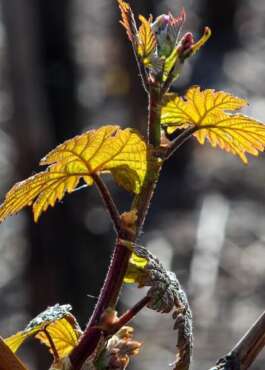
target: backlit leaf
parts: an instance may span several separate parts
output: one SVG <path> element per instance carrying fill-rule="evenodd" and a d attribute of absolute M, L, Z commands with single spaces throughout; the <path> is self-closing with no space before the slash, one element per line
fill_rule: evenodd
<path fill-rule="evenodd" d="M 193 135 L 197 138 L 200 143 L 204 144 L 207 139 L 213 147 L 218 147 L 240 157 L 243 162 L 247 163 L 246 153 L 257 156 L 265 147 L 265 126 L 263 123 L 241 114 L 233 114 L 225 111 L 235 111 L 246 105 L 247 101 L 222 91 L 216 91 L 209 89 L 202 91 L 196 86 L 189 89 L 184 98 L 171 93 L 166 95 L 162 109 L 162 115 L 161 122 L 166 128 L 168 133 L 171 133 L 178 129 L 194 126 L 196 130 Z"/>
<path fill-rule="evenodd" d="M 18 358 L 12 351 L 2 338 L 0 336 L 0 370 L 27 370 L 27 368 Z"/>
<path fill-rule="evenodd" d="M 163 69 L 163 73 L 162 80 L 165 81 L 166 81 L 169 75 L 178 62 L 178 49 L 175 47 L 169 56 L 166 58 Z M 177 72 L 176 73 L 177 75 Z"/>
<path fill-rule="evenodd" d="M 148 57 L 155 51 L 156 47 L 156 38 L 154 33 L 152 30 L 150 22 L 143 16 L 140 15 L 139 18 L 141 22 L 141 24 L 139 28 L 138 37 L 138 53 L 142 60 L 145 65 L 148 65 L 150 61 L 149 61 Z"/>
<path fill-rule="evenodd" d="M 70 314 L 71 306 L 69 305 L 62 305 L 56 304 L 56 305 L 45 310 L 30 322 L 25 329 L 5 339 L 6 345 L 15 353 L 27 338 L 34 336 L 50 348 L 50 343 L 45 332 L 46 330 L 49 334 L 60 358 L 69 353 L 76 344 L 81 332 L 81 331 L 73 315 Z"/>
<path fill-rule="evenodd" d="M 124 282 L 128 284 L 132 284 L 136 283 L 140 285 L 143 277 L 144 274 L 145 276 L 145 268 L 148 263 L 148 259 L 144 257 L 139 256 L 134 252 L 133 252 L 130 258 L 127 271 L 125 276 L 124 278 Z"/>
<path fill-rule="evenodd" d="M 81 334 L 80 330 L 77 328 L 75 323 L 70 323 L 70 318 L 63 318 L 54 322 L 50 323 L 46 328 L 46 332 L 48 332 L 60 359 L 68 355 L 77 344 L 79 338 Z M 49 349 L 53 355 L 53 348 L 51 348 L 50 343 L 45 332 L 40 330 L 35 336 L 40 342 L 46 345 Z"/>
<path fill-rule="evenodd" d="M 122 20 L 120 22 L 126 30 L 127 34 L 128 37 L 131 42 L 134 42 L 134 35 L 135 37 L 137 31 L 136 27 L 133 13 L 128 3 L 122 0 L 118 0 L 118 2 L 121 13 Z"/>
<path fill-rule="evenodd" d="M 66 192 L 70 193 L 75 189 L 81 178 L 89 185 L 94 184 L 93 175 L 95 174 L 108 172 L 112 174 L 116 182 L 130 192 L 139 193 L 146 179 L 147 171 L 152 174 L 152 167 L 151 163 L 156 162 L 151 157 L 151 152 L 149 147 L 138 133 L 131 129 L 122 130 L 117 126 L 104 126 L 97 130 L 92 130 L 73 138 L 58 146 L 45 157 L 41 160 L 40 165 L 50 165 L 46 170 L 14 185 L 7 194 L 4 202 L 0 208 L 0 222 L 8 216 L 16 213 L 26 206 L 33 204 L 34 220 L 37 221 L 42 212 L 46 211 L 49 206 L 54 206 L 55 202 L 62 199 Z"/>
<path fill-rule="evenodd" d="M 173 49 L 170 55 L 166 59 L 164 65 L 162 78 L 165 82 L 170 74 L 173 81 L 178 77 L 181 71 L 181 68 L 185 60 L 190 57 L 197 53 L 202 46 L 207 42 L 211 35 L 211 31 L 209 27 L 205 27 L 203 36 L 195 43 L 192 44 L 188 47 L 186 44 L 185 38 L 189 34 L 185 34 L 183 38 L 180 41 L 179 45 Z"/>

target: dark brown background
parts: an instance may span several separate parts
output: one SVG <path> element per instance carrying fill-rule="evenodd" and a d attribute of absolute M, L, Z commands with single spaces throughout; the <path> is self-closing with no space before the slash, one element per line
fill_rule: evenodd
<path fill-rule="evenodd" d="M 146 97 L 141 88 L 130 48 L 124 32 L 118 22 L 119 14 L 115 0 L 30 0 L 24 1 L 2 0 L 0 11 L 0 189 L 2 198 L 11 184 L 38 171 L 38 160 L 57 144 L 87 129 L 108 123 L 117 123 L 143 129 L 146 118 Z M 195 340 L 194 369 L 208 369 L 220 355 L 226 353 L 265 307 L 264 280 L 265 242 L 265 170 L 263 155 L 258 160 L 251 158 L 249 167 L 244 167 L 238 159 L 208 146 L 201 147 L 193 139 L 165 166 L 142 240 L 170 269 L 174 270 L 188 293 L 193 308 Z M 0 334 L 5 337 L 24 327 L 29 319 L 50 305 L 69 302 L 83 327 L 96 301 L 86 295 L 97 295 L 104 277 L 112 248 L 114 234 L 94 187 L 75 193 L 42 216 L 37 226 L 33 223 L 30 211 L 25 211 L 0 226 Z M 248 99 L 251 104 L 244 112 L 262 120 L 265 112 L 264 58 L 265 54 L 265 2 L 261 0 L 249 1 L 231 0 L 227 1 L 191 0 L 143 1 L 135 0 L 130 3 L 137 13 L 158 15 L 169 10 L 176 14 L 183 5 L 187 13 L 185 31 L 190 30 L 199 38 L 205 25 L 212 27 L 213 35 L 202 51 L 187 64 L 175 88 L 182 93 L 191 84 L 230 91 Z M 144 350 L 130 365 L 131 369 L 163 369 L 174 359 L 176 337 L 170 316 L 165 317 L 144 310 L 135 323 L 137 339 L 147 341 Z M 42 345 L 29 343 L 19 353 L 32 369 L 46 370 L 50 359 Z M 121 310 L 131 305 L 144 293 L 132 286 L 123 290 Z M 113 186 L 112 191 L 122 210 L 127 210 L 130 199 L 122 190 Z M 257 370 L 263 368 L 261 359 L 253 368 Z"/>

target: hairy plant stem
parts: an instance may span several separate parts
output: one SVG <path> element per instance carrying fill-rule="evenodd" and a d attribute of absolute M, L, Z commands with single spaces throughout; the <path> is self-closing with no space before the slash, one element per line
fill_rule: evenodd
<path fill-rule="evenodd" d="M 150 83 L 149 94 L 148 120 L 148 142 L 154 146 L 155 148 L 159 146 L 160 145 L 161 125 L 160 127 L 161 107 L 161 89 L 160 84 L 154 83 Z"/>
<path fill-rule="evenodd" d="M 113 324 L 111 328 L 108 332 L 109 334 L 113 335 L 130 321 L 147 305 L 151 298 L 149 296 L 145 296 L 131 308 L 124 313 L 119 319 L 117 323 Z"/>
<path fill-rule="evenodd" d="M 118 231 L 118 237 L 116 241 L 114 250 L 107 274 L 96 305 L 88 324 L 77 346 L 74 348 L 69 357 L 74 370 L 79 370 L 82 366 L 84 362 L 95 350 L 99 341 L 103 334 L 101 328 L 96 326 L 99 324 L 102 313 L 109 307 L 115 308 L 131 254 L 131 251 L 121 243 L 119 238 L 134 242 L 136 241 L 143 226 L 157 182 L 161 167 L 158 165 L 156 171 L 158 172 L 152 176 L 152 180 L 147 178 L 142 190 L 140 194 L 135 196 L 130 210 L 137 210 L 137 216 L 136 229 L 133 233 L 129 232 L 114 220 L 113 221 L 115 226 Z M 149 98 L 148 133 L 148 142 L 155 147 L 159 147 L 160 143 L 160 120 L 161 110 L 160 106 L 161 102 L 160 90 L 155 86 L 150 89 Z M 105 197 L 106 193 L 101 183 L 97 180 L 96 182 L 110 214 L 113 220 L 113 211 L 117 207 L 109 207 L 109 196 Z"/>

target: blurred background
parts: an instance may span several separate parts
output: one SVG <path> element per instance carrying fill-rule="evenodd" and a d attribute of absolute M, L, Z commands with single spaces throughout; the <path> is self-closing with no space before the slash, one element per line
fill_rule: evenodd
<path fill-rule="evenodd" d="M 1 200 L 11 184 L 39 171 L 38 160 L 57 144 L 79 133 L 106 123 L 115 123 L 136 128 L 143 132 L 146 119 L 147 101 L 139 80 L 131 49 L 124 31 L 119 23 L 119 12 L 115 0 L 29 0 L 25 2 L 14 0 L 1 0 L 0 16 L 0 184 Z M 162 260 L 167 267 L 175 272 L 189 296 L 194 316 L 195 351 L 193 369 L 208 369 L 218 358 L 229 350 L 265 308 L 264 270 L 265 252 L 265 170 L 263 154 L 259 159 L 251 158 L 248 168 L 227 153 L 211 149 L 208 144 L 202 147 L 191 139 L 164 168 L 141 242 Z M 114 233 L 95 189 L 90 188 L 76 192 L 42 216 L 38 224 L 34 224 L 29 209 L 0 225 L 0 333 L 4 337 L 24 328 L 29 320 L 49 305 L 69 303 L 84 328 L 96 301 L 87 295 L 97 296 L 109 261 L 114 239 Z M 188 15 L 184 31 L 190 30 L 199 38 L 205 25 L 211 26 L 213 34 L 209 42 L 185 67 L 174 88 L 182 93 L 191 85 L 227 90 L 249 100 L 250 105 L 244 112 L 261 120 L 265 120 L 265 0 L 226 0 L 222 1 L 200 0 L 130 0 L 135 13 L 159 15 L 170 10 L 176 15 L 183 5 Z M 176 334 L 171 317 L 149 312 L 146 308 L 135 321 L 136 339 L 146 342 L 142 353 L 130 363 L 130 369 L 166 369 L 175 357 Z M 32 370 L 46 370 L 51 359 L 43 346 L 30 341 L 18 352 Z M 134 304 L 145 293 L 133 287 L 125 287 L 122 293 L 120 309 L 124 310 Z M 110 183 L 111 189 L 120 206 L 121 211 L 127 210 L 131 197 Z M 261 356 L 252 369 L 263 369 Z"/>

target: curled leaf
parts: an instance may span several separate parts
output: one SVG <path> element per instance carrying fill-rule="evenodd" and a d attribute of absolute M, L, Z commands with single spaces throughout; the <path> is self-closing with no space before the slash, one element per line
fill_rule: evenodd
<path fill-rule="evenodd" d="M 191 55 L 192 55 L 196 54 L 199 50 L 208 40 L 211 36 L 211 29 L 209 27 L 205 27 L 204 30 L 203 36 L 195 43 L 192 45 L 191 50 Z"/>
<path fill-rule="evenodd" d="M 130 283 L 137 283 L 139 287 L 149 286 L 151 287 L 147 294 L 151 299 L 147 306 L 152 309 L 159 312 L 170 312 L 176 305 L 179 306 L 184 299 L 182 296 L 183 292 L 179 283 L 174 273 L 165 269 L 156 256 L 151 253 L 145 248 L 138 245 L 135 245 L 129 264 L 127 272 L 125 276 L 125 282 Z"/>
<path fill-rule="evenodd" d="M 192 353 L 193 340 L 192 327 L 192 315 L 186 295 L 174 273 L 165 269 L 158 259 L 145 248 L 137 245 L 133 247 L 133 251 L 125 278 L 125 282 L 130 283 L 137 283 L 139 287 L 151 286 L 147 294 L 150 298 L 147 308 L 163 313 L 168 313 L 174 309 L 173 316 L 175 321 L 174 328 L 178 330 L 177 352 L 176 361 L 172 364 L 175 370 L 188 370 L 190 365 Z"/>
<path fill-rule="evenodd" d="M 226 92 L 220 91 L 216 91 L 209 89 L 201 91 L 199 87 L 195 86 L 189 89 L 184 98 L 173 94 L 167 94 L 162 107 L 161 124 L 165 126 L 168 133 L 171 133 L 178 129 L 194 126 L 196 130 L 193 135 L 197 138 L 200 143 L 204 144 L 207 139 L 213 147 L 218 147 L 240 157 L 243 162 L 248 163 L 246 153 L 257 156 L 265 147 L 265 126 L 263 123 L 241 114 L 234 114 L 226 112 L 228 111 L 235 111 L 241 108 L 247 104 L 246 100 L 234 96 Z"/>
<path fill-rule="evenodd" d="M 104 126 L 96 130 L 92 130 L 71 139 L 58 146 L 44 157 L 39 164 L 49 166 L 46 171 L 41 172 L 29 178 L 14 185 L 7 194 L 4 202 L 0 208 L 0 221 L 2 221 L 8 216 L 15 214 L 24 207 L 33 203 L 34 220 L 37 221 L 42 212 L 46 211 L 49 206 L 54 206 L 55 202 L 62 199 L 66 192 L 72 192 L 78 184 L 81 178 L 89 185 L 94 184 L 93 175 L 100 173 L 110 172 L 113 176 L 116 182 L 130 192 L 139 193 L 148 176 L 152 174 L 152 167 L 156 162 L 152 158 L 151 149 L 142 138 L 135 130 L 129 129 L 122 130 L 117 126 Z"/>

